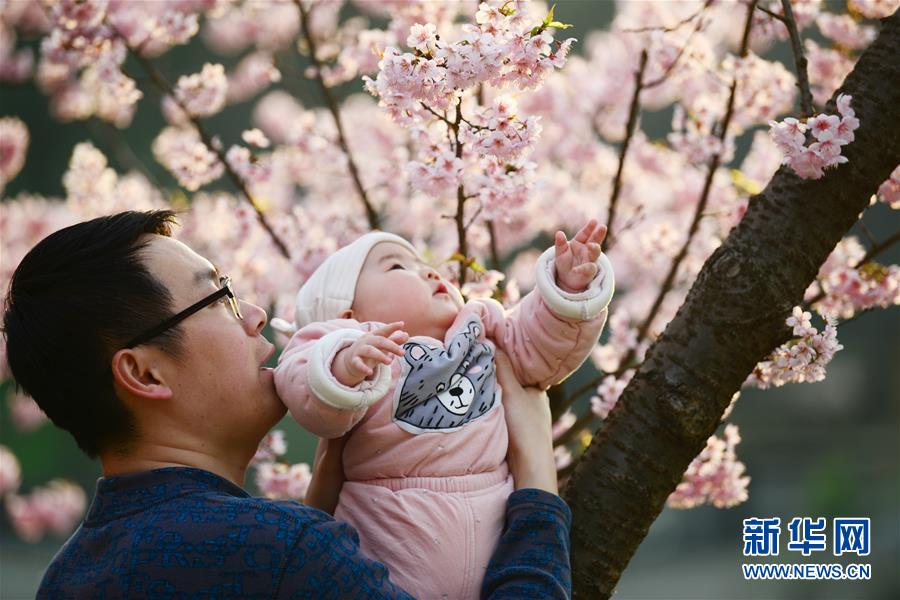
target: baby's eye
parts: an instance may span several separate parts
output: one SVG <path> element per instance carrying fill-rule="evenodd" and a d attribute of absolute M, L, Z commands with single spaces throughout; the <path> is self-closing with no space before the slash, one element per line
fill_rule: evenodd
<path fill-rule="evenodd" d="M 403 270 L 404 269 L 403 265 L 399 264 L 400 263 L 395 263 L 388 269 L 390 270 L 394 270 L 399 269 Z"/>

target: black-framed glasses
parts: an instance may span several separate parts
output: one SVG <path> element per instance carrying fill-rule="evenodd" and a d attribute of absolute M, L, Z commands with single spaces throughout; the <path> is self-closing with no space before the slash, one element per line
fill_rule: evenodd
<path fill-rule="evenodd" d="M 231 278 L 223 275 L 219 280 L 221 287 L 216 291 L 166 320 L 157 326 L 134 338 L 127 343 L 123 348 L 131 348 L 145 343 L 169 329 L 195 313 L 221 299 L 227 297 L 232 311 L 237 319 L 243 320 L 238 301 L 231 285 Z"/>

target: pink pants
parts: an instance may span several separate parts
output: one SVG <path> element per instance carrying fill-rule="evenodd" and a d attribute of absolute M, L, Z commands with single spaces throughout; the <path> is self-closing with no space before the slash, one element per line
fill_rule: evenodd
<path fill-rule="evenodd" d="M 513 489 L 513 481 L 504 462 L 497 470 L 486 473 L 449 477 L 413 477 L 344 483 L 334 518 L 350 523 L 359 531 L 362 551 L 369 557 L 385 564 L 390 569 L 390 580 L 422 600 L 478 598 L 487 566 L 504 527 L 506 502 Z"/>

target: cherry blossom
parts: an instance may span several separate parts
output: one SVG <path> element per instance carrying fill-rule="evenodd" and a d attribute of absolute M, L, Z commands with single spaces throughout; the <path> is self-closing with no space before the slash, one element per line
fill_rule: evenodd
<path fill-rule="evenodd" d="M 19 463 L 17 458 L 6 446 L 0 445 L 0 497 L 16 492 L 21 482 L 21 472 Z"/>
<path fill-rule="evenodd" d="M 725 426 L 723 438 L 712 435 L 707 441 L 707 445 L 688 467 L 681 482 L 668 498 L 667 505 L 672 508 L 688 509 L 707 503 L 719 508 L 728 508 L 744 502 L 748 496 L 749 477 L 745 475 L 745 465 L 736 458 L 735 447 L 741 440 L 737 425 L 730 424 Z"/>
<path fill-rule="evenodd" d="M 826 168 L 847 162 L 846 158 L 841 153 L 841 147 L 852 142 L 854 138 L 854 132 L 859 126 L 859 122 L 850 106 L 851 96 L 841 94 L 836 101 L 837 108 L 841 116 L 820 114 L 808 119 L 803 124 L 794 118 L 787 118 L 782 122 L 769 121 L 772 139 L 784 154 L 784 164 L 788 164 L 800 177 L 817 179 L 822 177 Z M 805 147 L 807 130 L 816 141 Z"/>
<path fill-rule="evenodd" d="M 206 184 L 219 178 L 224 173 L 224 168 L 215 153 L 202 142 L 198 133 L 191 127 L 165 127 L 153 142 L 152 149 L 157 160 L 167 168 L 186 189 L 193 191 Z"/>
<path fill-rule="evenodd" d="M 849 15 L 838 15 L 831 13 L 821 13 L 816 19 L 817 25 L 822 34 L 840 46 L 854 50 L 859 50 L 868 46 L 876 38 L 876 30 L 870 26 L 861 25 Z"/>
<path fill-rule="evenodd" d="M 19 431 L 26 432 L 34 431 L 48 421 L 45 414 L 31 397 L 23 393 L 15 393 L 11 391 L 7 397 L 7 405 L 9 409 L 10 416 L 14 425 Z"/>
<path fill-rule="evenodd" d="M 893 14 L 900 6 L 900 0 L 848 0 L 848 7 L 851 11 L 856 12 L 869 19 L 879 19 Z"/>
<path fill-rule="evenodd" d="M 273 58 L 270 54 L 262 52 L 254 52 L 241 60 L 234 72 L 228 75 L 226 99 L 229 104 L 245 101 L 251 98 L 273 83 L 281 81 L 281 72 L 275 67 Z"/>
<path fill-rule="evenodd" d="M 865 254 L 865 250 L 856 238 L 851 236 L 841 241 L 820 268 L 816 280 L 806 292 L 807 297 L 813 297 L 820 293 L 824 295 L 814 306 L 819 313 L 837 318 L 848 319 L 854 316 L 857 312 L 877 307 L 887 308 L 892 305 L 900 304 L 900 266 L 896 265 L 885 266 L 873 261 L 859 264 Z"/>
<path fill-rule="evenodd" d="M 598 396 L 591 398 L 591 406 L 592 412 L 605 420 L 609 413 L 613 409 L 622 393 L 627 386 L 634 374 L 634 370 L 627 370 L 620 379 L 613 376 L 606 376 L 600 385 L 597 389 Z"/>
<path fill-rule="evenodd" d="M 260 443 L 256 453 L 251 461 L 251 464 L 270 462 L 285 454 L 287 450 L 287 446 L 284 435 L 284 431 L 276 429 L 267 434 Z"/>
<path fill-rule="evenodd" d="M 275 499 L 288 499 L 301 500 L 305 497 L 311 478 L 311 472 L 308 464 L 304 463 L 289 465 L 281 463 L 263 462 L 256 465 L 256 473 L 255 482 L 259 490 L 265 497 Z"/>
<path fill-rule="evenodd" d="M 210 116 L 219 112 L 225 105 L 228 84 L 223 65 L 206 63 L 201 72 L 179 78 L 175 90 L 175 97 L 183 108 L 190 114 L 196 116 Z"/>
<path fill-rule="evenodd" d="M 877 194 L 878 199 L 887 204 L 893 209 L 900 209 L 900 164 L 892 172 L 890 177 L 880 185 Z"/>
<path fill-rule="evenodd" d="M 826 325 L 823 331 L 819 332 L 810 322 L 811 313 L 805 312 L 799 307 L 794 307 L 792 314 L 785 322 L 791 327 L 795 337 L 775 350 L 769 358 L 756 366 L 744 385 L 766 389 L 772 386 L 779 387 L 787 383 L 814 382 L 823 380 L 826 375 L 825 367 L 831 360 L 836 352 L 840 351 L 843 347 L 837 340 L 837 323 L 831 316 L 825 315 Z"/>
<path fill-rule="evenodd" d="M 64 537 L 71 533 L 83 516 L 87 503 L 86 493 L 77 485 L 64 479 L 54 479 L 44 486 L 34 488 L 29 494 L 22 496 L 15 493 L 8 494 L 5 498 L 6 511 L 18 536 L 28 542 L 35 543 L 41 540 L 48 532 L 60 537 Z"/>
<path fill-rule="evenodd" d="M 18 174 L 24 165 L 29 143 L 29 136 L 28 129 L 22 121 L 15 117 L 0 118 L 0 192 L 1 194 L 6 184 Z"/>

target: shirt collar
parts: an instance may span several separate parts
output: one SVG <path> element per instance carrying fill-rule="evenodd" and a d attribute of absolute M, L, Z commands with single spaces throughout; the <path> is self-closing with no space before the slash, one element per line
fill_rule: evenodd
<path fill-rule="evenodd" d="M 251 497 L 245 490 L 224 478 L 208 471 L 189 467 L 168 467 L 119 476 L 107 477 L 98 479 L 95 494 L 84 521 L 85 526 L 93 526 L 137 512 L 143 511 L 153 505 L 192 493 L 218 493 L 238 497 Z"/>

